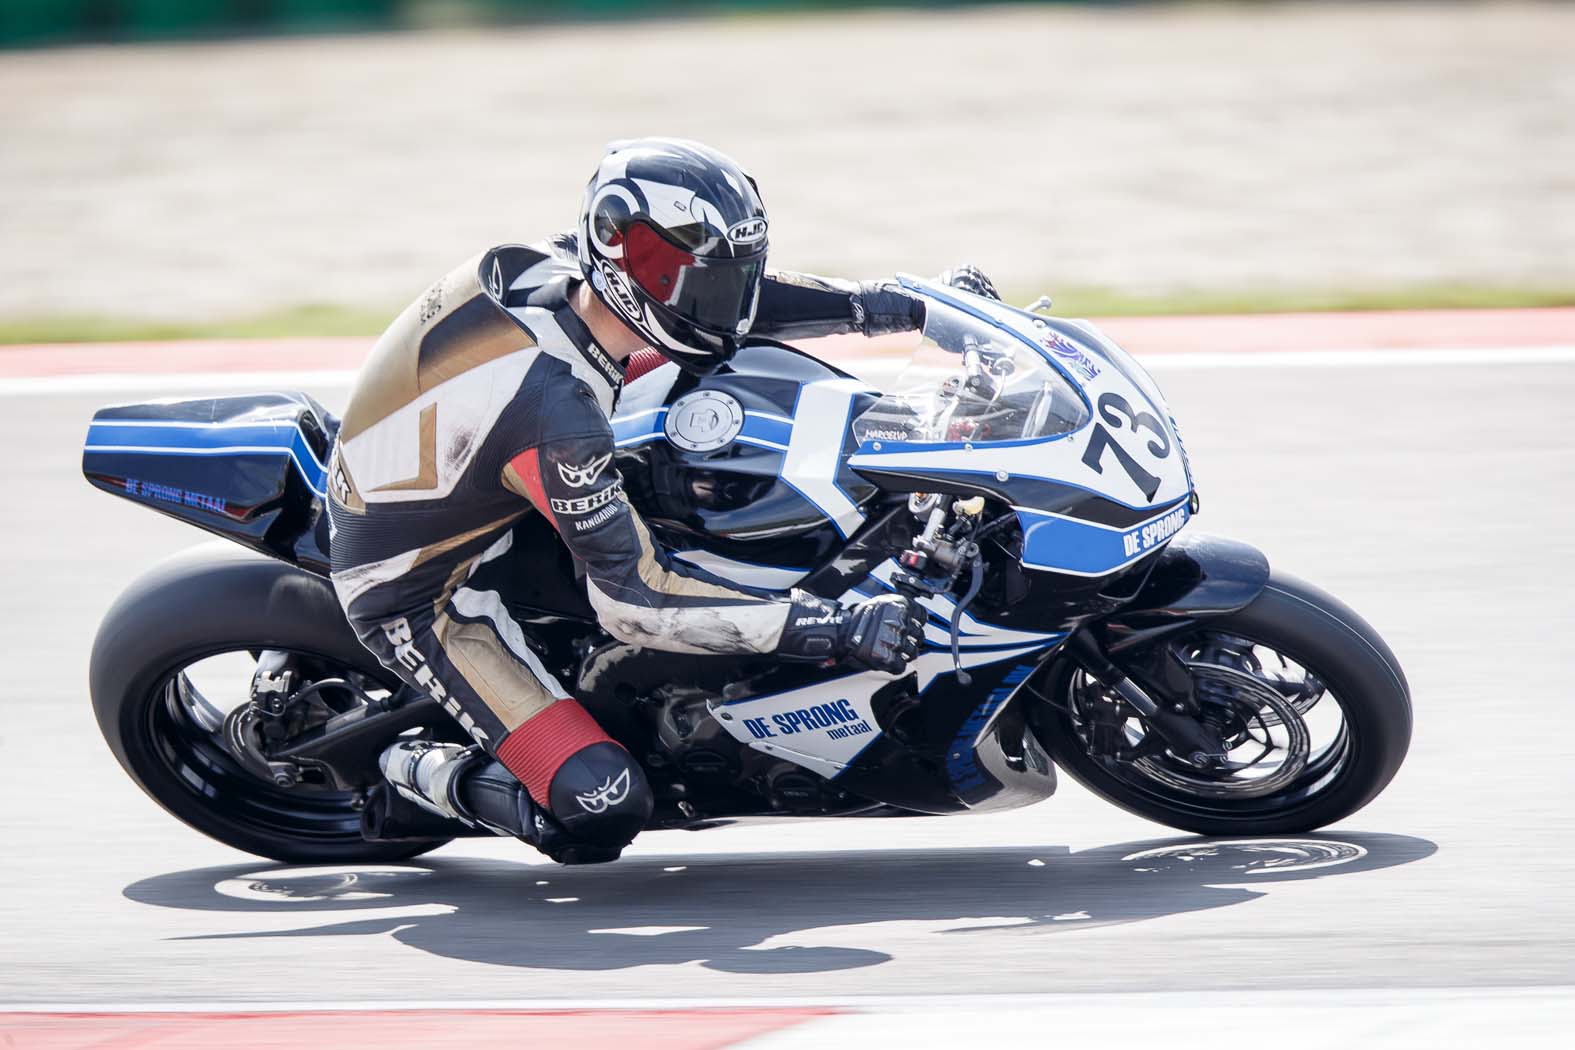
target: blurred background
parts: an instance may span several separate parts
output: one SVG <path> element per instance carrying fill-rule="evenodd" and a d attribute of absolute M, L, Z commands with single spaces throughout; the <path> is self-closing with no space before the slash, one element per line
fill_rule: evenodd
<path fill-rule="evenodd" d="M 583 184 L 608 139 L 644 133 L 696 137 L 735 155 L 758 176 L 773 216 L 773 258 L 779 266 L 863 277 L 976 262 L 1018 301 L 1051 290 L 1066 313 L 1261 311 L 1320 307 L 1545 305 L 1575 302 L 1575 7 L 1561 3 L 816 4 L 766 0 L 0 0 L 0 341 L 211 335 L 371 334 L 437 275 L 490 244 L 537 239 L 572 224 Z"/>

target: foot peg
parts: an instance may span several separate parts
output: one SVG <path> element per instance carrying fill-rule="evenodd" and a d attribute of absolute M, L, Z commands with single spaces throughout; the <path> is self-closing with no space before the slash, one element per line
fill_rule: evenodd
<path fill-rule="evenodd" d="M 479 751 L 453 744 L 442 744 L 421 740 L 402 740 L 384 749 L 378 761 L 386 782 L 403 798 L 431 814 L 468 824 L 474 822 L 458 801 L 453 789 L 461 774 L 471 767 L 487 760 Z"/>
<path fill-rule="evenodd" d="M 361 836 L 368 842 L 410 842 L 473 836 L 491 836 L 492 832 L 435 813 L 410 801 L 388 784 L 381 784 L 367 792 L 366 804 L 361 810 Z"/>
<path fill-rule="evenodd" d="M 406 815 L 405 819 L 414 826 L 424 817 L 447 826 L 452 836 L 455 821 L 478 832 L 521 838 L 561 864 L 594 863 L 615 860 L 622 851 L 572 840 L 546 810 L 535 803 L 519 780 L 502 765 L 476 748 L 418 740 L 401 740 L 383 751 L 379 762 L 388 783 L 398 795 L 389 799 L 386 810 L 415 810 L 416 816 Z"/>

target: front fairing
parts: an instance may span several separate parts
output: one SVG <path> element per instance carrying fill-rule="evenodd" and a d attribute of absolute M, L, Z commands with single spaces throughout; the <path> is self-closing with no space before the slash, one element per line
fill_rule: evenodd
<path fill-rule="evenodd" d="M 1029 568 L 1090 577 L 1112 574 L 1164 545 L 1187 521 L 1194 507 L 1190 469 L 1170 411 L 1152 378 L 1129 356 L 1090 324 L 1039 316 L 928 281 L 903 277 L 903 287 L 926 300 L 928 320 L 916 362 L 928 357 L 930 364 L 905 372 L 894 389 L 853 425 L 860 442 L 848 465 L 890 490 L 981 492 L 1005 501 L 1018 513 L 1024 533 L 1022 561 Z"/>

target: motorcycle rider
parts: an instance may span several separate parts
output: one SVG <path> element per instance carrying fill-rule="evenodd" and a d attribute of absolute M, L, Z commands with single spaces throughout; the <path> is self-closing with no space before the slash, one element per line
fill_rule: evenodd
<path fill-rule="evenodd" d="M 497 592 L 468 586 L 477 567 L 510 549 L 513 525 L 532 510 L 545 516 L 571 551 L 603 629 L 624 642 L 678 653 L 750 653 L 898 673 L 922 646 L 923 610 L 890 594 L 846 607 L 799 590 L 776 594 L 739 586 L 669 558 L 631 507 L 615 467 L 609 419 L 622 382 L 666 360 L 700 376 L 722 368 L 749 334 L 789 339 L 850 332 L 871 336 L 921 327 L 924 305 L 889 282 L 856 283 L 766 270 L 768 220 L 754 181 L 731 159 L 696 142 L 653 138 L 611 144 L 588 185 L 576 230 L 530 246 L 506 245 L 485 251 L 442 278 L 406 309 L 378 341 L 355 384 L 329 464 L 332 578 L 342 606 L 365 646 L 406 683 L 439 701 L 466 728 L 479 748 L 404 739 L 382 754 L 384 775 L 401 796 L 441 815 L 525 839 L 561 862 L 613 860 L 645 825 L 654 801 L 639 763 L 609 737 L 543 664 Z M 993 294 L 984 275 L 965 267 L 952 283 Z"/>

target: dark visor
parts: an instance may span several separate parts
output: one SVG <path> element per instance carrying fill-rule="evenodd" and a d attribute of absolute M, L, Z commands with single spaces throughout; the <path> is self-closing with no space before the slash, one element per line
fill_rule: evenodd
<path fill-rule="evenodd" d="M 733 335 L 739 323 L 750 316 L 764 264 L 763 250 L 745 259 L 697 258 L 692 252 L 668 241 L 648 224 L 636 221 L 626 228 L 623 239 L 625 272 L 644 293 L 701 329 Z"/>

